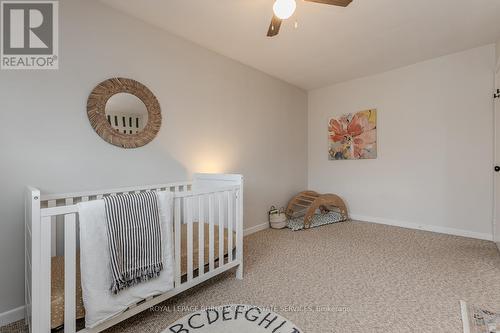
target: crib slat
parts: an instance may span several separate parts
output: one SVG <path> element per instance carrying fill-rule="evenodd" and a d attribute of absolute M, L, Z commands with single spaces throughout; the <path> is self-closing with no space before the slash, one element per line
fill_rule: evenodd
<path fill-rule="evenodd" d="M 233 204 L 234 192 L 232 191 L 226 193 L 227 197 L 228 209 L 228 215 L 227 213 L 228 219 L 228 262 L 232 262 L 233 260 L 233 225 L 234 221 L 233 208 Z"/>
<path fill-rule="evenodd" d="M 58 217 L 57 226 L 57 234 L 60 235 L 64 235 L 64 216 L 60 216 Z M 64 246 L 64 241 L 65 240 L 60 237 L 59 236 L 57 247 L 59 252 L 58 253 L 59 255 L 63 255 L 63 253 L 60 253 L 64 250 L 65 244 Z M 76 203 L 76 198 L 70 197 L 69 197 L 65 199 L 65 206 L 70 206 Z"/>
<path fill-rule="evenodd" d="M 215 267 L 214 262 L 214 199 L 212 194 L 209 194 L 209 271 L 213 271 Z"/>
<path fill-rule="evenodd" d="M 225 214 L 223 208 L 223 198 L 222 193 L 218 193 L 217 197 L 218 197 L 218 212 L 219 234 L 219 250 L 218 248 L 219 256 L 219 260 L 218 267 L 220 267 L 224 265 L 224 225 L 225 227 L 224 220 L 224 216 Z"/>
<path fill-rule="evenodd" d="M 236 258 L 239 262 L 239 266 L 237 270 L 236 275 L 237 279 L 243 279 L 243 194 L 239 189 L 236 193 L 236 206 L 235 210 L 236 212 L 235 216 L 236 226 L 236 248 L 237 246 L 236 254 L 237 258 Z"/>
<path fill-rule="evenodd" d="M 77 230 L 76 232 L 78 233 L 76 235 L 77 239 L 77 248 L 79 245 L 79 221 L 77 217 L 77 222 L 76 226 Z M 82 197 L 81 198 L 82 202 L 87 202 L 91 199 L 90 198 L 89 196 L 84 196 Z"/>
<path fill-rule="evenodd" d="M 51 326 L 51 245 L 50 241 L 51 237 L 51 217 L 43 217 L 41 220 L 41 240 L 40 257 L 41 261 L 40 292 L 40 308 L 38 309 L 40 312 L 40 330 L 43 332 L 50 332 Z"/>
<path fill-rule="evenodd" d="M 204 250 L 205 246 L 204 233 L 204 224 L 205 226 L 204 217 L 204 202 L 205 204 L 204 196 L 198 196 L 198 203 L 199 204 L 198 211 L 198 233 L 199 237 L 198 242 L 198 255 L 199 253 L 198 262 L 199 266 L 198 268 L 199 272 L 198 273 L 198 277 L 204 275 L 204 265 L 205 257 Z"/>
<path fill-rule="evenodd" d="M 55 225 L 56 223 L 56 216 L 52 216 L 54 217 L 51 217 L 51 226 L 54 225 L 51 229 L 51 256 L 53 257 L 57 255 L 57 229 Z M 50 200 L 46 203 L 48 204 L 48 208 L 51 208 L 56 207 L 56 200 Z"/>
<path fill-rule="evenodd" d="M 64 234 L 65 254 L 64 259 L 65 263 L 64 268 L 64 331 L 67 333 L 72 333 L 76 332 L 76 214 L 68 214 L 64 216 Z"/>
<path fill-rule="evenodd" d="M 174 242 L 175 270 L 175 287 L 179 287 L 181 283 L 181 211 L 180 198 L 175 198 L 174 219 L 174 232 L 175 238 Z"/>
<path fill-rule="evenodd" d="M 192 207 L 192 198 L 188 197 L 185 204 L 187 212 L 186 216 L 187 224 L 187 282 L 190 282 L 193 278 L 193 222 L 192 215 L 193 217 Z"/>

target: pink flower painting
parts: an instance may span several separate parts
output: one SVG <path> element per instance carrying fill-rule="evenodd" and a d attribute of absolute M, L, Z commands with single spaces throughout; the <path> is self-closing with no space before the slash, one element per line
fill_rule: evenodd
<path fill-rule="evenodd" d="M 377 110 L 374 109 L 355 113 L 346 114 L 338 118 L 331 118 L 329 121 L 329 160 L 336 160 L 372 159 L 377 159 Z"/>

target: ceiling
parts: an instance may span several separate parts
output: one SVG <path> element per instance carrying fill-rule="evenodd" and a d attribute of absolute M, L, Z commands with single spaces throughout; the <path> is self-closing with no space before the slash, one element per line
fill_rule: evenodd
<path fill-rule="evenodd" d="M 440 56 L 491 43 L 500 38 L 500 0 L 356 0 L 347 8 L 297 1 L 297 10 L 295 16 L 284 23 L 278 36 L 273 38 L 265 37 L 272 15 L 272 0 L 100 0 L 111 6 L 214 51 L 307 90 L 385 71 Z M 294 27 L 294 20 L 298 20 L 298 29 Z"/>

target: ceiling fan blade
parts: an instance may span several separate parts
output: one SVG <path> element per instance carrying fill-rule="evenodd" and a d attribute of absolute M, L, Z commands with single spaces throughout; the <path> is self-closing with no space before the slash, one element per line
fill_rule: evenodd
<path fill-rule="evenodd" d="M 278 35 L 282 22 L 283 21 L 276 16 L 274 14 L 273 17 L 267 33 L 268 38 L 269 37 L 273 37 L 277 35 Z"/>
<path fill-rule="evenodd" d="M 351 0 L 306 0 L 304 1 L 319 3 L 331 5 L 346 7 L 353 1 Z"/>

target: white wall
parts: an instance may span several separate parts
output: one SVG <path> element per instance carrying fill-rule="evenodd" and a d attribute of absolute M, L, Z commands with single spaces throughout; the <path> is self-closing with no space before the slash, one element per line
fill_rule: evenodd
<path fill-rule="evenodd" d="M 309 162 L 308 173 L 309 189 L 337 193 L 346 199 L 353 217 L 361 219 L 492 239 L 492 224 L 493 104 L 491 93 L 493 89 L 495 58 L 495 46 L 491 45 L 421 63 L 393 71 L 316 90 L 309 92 Z M 379 157 L 375 160 L 351 161 L 328 161 L 327 121 L 331 116 L 368 109 L 378 108 L 378 137 Z"/>
<path fill-rule="evenodd" d="M 497 59 L 496 64 L 496 78 L 497 78 L 495 83 L 496 85 L 495 89 L 496 89 L 500 88 L 500 82 L 497 80 L 500 76 L 500 40 L 498 40 L 496 44 L 496 55 Z M 500 227 L 500 222 L 497 217 L 496 222 L 496 227 L 494 228 L 495 232 L 495 241 L 497 241 L 497 245 L 500 251 L 500 230 L 499 225 Z M 498 115 L 494 122 L 498 123 L 499 122 Z M 496 115 L 500 111 L 497 105 Z M 496 156 L 496 161 L 498 161 L 499 156 Z M 500 136 L 497 133 L 496 137 Z M 494 149 L 498 150 L 498 147 Z M 498 106 L 498 101 L 497 104 Z M 498 129 L 498 124 L 497 127 Z"/>
<path fill-rule="evenodd" d="M 25 185 L 31 184 L 49 192 L 62 192 L 164 182 L 189 179 L 191 172 L 227 172 L 242 173 L 245 177 L 245 228 L 265 223 L 270 204 L 285 204 L 292 194 L 306 187 L 307 94 L 301 90 L 124 15 L 94 1 L 66 0 L 60 2 L 61 18 L 60 71 L 1 71 L 0 76 L 0 122 L 2 126 L 0 133 L 1 156 L 0 175 L 0 314 L 23 304 L 23 256 L 24 250 L 22 193 Z M 105 142 L 95 134 L 86 116 L 86 102 L 88 95 L 97 83 L 114 76 L 130 77 L 147 85 L 156 95 L 161 103 L 164 120 L 159 136 L 147 146 L 134 150 L 119 149 Z"/>
<path fill-rule="evenodd" d="M 498 42 L 497 40 L 496 46 L 496 50 L 497 62 L 497 66 L 500 66 L 500 39 Z"/>

